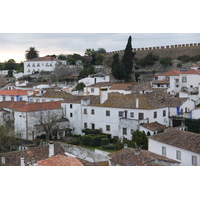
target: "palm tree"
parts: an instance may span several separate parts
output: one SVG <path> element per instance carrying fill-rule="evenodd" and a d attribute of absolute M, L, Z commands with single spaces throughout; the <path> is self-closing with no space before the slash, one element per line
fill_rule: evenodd
<path fill-rule="evenodd" d="M 39 51 L 36 50 L 35 47 L 29 47 L 28 51 L 27 49 L 25 54 L 26 60 L 30 60 L 36 58 L 40 57 L 39 56 Z"/>

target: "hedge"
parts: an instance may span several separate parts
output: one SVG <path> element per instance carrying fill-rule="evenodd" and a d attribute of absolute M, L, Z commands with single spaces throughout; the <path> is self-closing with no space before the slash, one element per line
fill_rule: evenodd
<path fill-rule="evenodd" d="M 80 138 L 80 139 L 83 145 L 94 147 L 101 146 L 101 139 L 105 137 L 105 135 L 85 135 Z"/>
<path fill-rule="evenodd" d="M 109 143 L 109 139 L 107 138 L 101 138 L 101 145 L 103 146 L 104 145 L 108 145 Z"/>
<path fill-rule="evenodd" d="M 115 145 L 113 144 L 107 144 L 109 145 L 104 145 L 103 144 L 102 149 L 109 150 L 115 150 Z"/>

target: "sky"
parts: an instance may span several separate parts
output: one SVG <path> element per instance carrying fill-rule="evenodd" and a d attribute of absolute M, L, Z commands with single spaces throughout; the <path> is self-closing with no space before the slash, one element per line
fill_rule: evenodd
<path fill-rule="evenodd" d="M 196 43 L 200 43 L 200 33 L 0 33 L 0 62 L 4 62 L 10 59 L 14 59 L 16 62 L 25 61 L 25 51 L 31 47 L 35 47 L 39 52 L 39 56 L 44 56 L 54 54 L 58 55 L 61 54 L 70 54 L 77 53 L 83 55 L 86 49 L 91 48 L 96 50 L 99 48 L 105 48 L 107 52 L 126 49 L 125 48 L 129 36 L 132 36 L 132 48 L 146 47 L 161 46 L 179 44 Z"/>

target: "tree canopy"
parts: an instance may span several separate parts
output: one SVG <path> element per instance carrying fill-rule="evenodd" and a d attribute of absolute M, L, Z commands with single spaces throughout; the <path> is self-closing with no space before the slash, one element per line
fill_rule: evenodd
<path fill-rule="evenodd" d="M 124 77 L 126 81 L 130 79 L 130 75 L 132 74 L 133 66 L 133 61 L 135 54 L 132 50 L 133 50 L 132 45 L 132 39 L 130 35 L 128 39 L 128 40 L 124 53 L 122 60 L 123 65 L 124 63 L 125 73 L 125 77 Z"/>
<path fill-rule="evenodd" d="M 30 60 L 36 58 L 40 57 L 39 56 L 39 51 L 36 50 L 35 47 L 29 47 L 28 51 L 27 49 L 25 53 L 26 60 Z"/>
<path fill-rule="evenodd" d="M 147 137 L 144 132 L 142 132 L 138 130 L 137 130 L 133 132 L 132 135 L 132 143 L 134 147 L 141 147 L 143 149 L 148 149 L 148 141 Z"/>

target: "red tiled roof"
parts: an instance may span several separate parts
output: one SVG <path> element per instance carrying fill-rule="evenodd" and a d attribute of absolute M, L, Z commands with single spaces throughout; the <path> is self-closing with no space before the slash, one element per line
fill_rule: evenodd
<path fill-rule="evenodd" d="M 52 61 L 57 60 L 55 58 L 51 57 L 38 57 L 40 58 L 35 58 L 28 61 L 24 61 L 26 62 L 35 61 Z"/>
<path fill-rule="evenodd" d="M 113 85 L 112 85 L 110 89 L 111 90 L 127 90 L 129 86 L 133 85 L 135 83 L 117 83 Z"/>
<path fill-rule="evenodd" d="M 176 161 L 168 158 L 164 156 L 162 156 L 146 150 L 140 150 L 140 153 L 137 154 L 137 149 L 131 148 L 125 148 L 118 151 L 114 152 L 108 155 L 111 157 L 110 161 L 118 165 L 123 166 L 149 166 L 157 164 L 158 165 L 164 165 L 176 164 L 180 163 Z"/>
<path fill-rule="evenodd" d="M 191 70 L 187 71 L 181 73 L 183 74 L 200 74 L 200 71 L 198 70 Z"/>
<path fill-rule="evenodd" d="M 33 91 L 35 94 L 35 91 L 31 90 L 23 90 L 18 89 L 14 90 L 4 90 L 0 91 L 0 95 L 6 95 L 17 96 L 24 95 L 28 95 L 28 91 Z"/>
<path fill-rule="evenodd" d="M 34 103 L 29 103 L 14 110 L 16 111 L 27 112 L 31 112 L 43 110 L 50 110 L 57 109 L 61 109 L 61 101 L 53 101 L 55 102 L 50 102 Z"/>
<path fill-rule="evenodd" d="M 151 122 L 153 123 L 149 123 L 141 124 L 139 125 L 150 130 L 154 131 L 168 128 L 166 126 L 161 124 L 157 122 Z"/>
<path fill-rule="evenodd" d="M 169 129 L 165 129 L 164 132 L 151 136 L 149 136 L 149 138 L 163 143 L 177 147 L 193 152 L 200 154 L 200 134 L 191 132 L 183 131 L 171 128 L 167 128 Z"/>
<path fill-rule="evenodd" d="M 20 107 L 26 105 L 26 101 L 2 101 L 4 102 L 0 102 L 0 106 L 1 110 L 2 108 L 6 108 L 15 109 Z"/>
<path fill-rule="evenodd" d="M 73 157 L 69 157 L 62 155 L 58 154 L 60 155 L 53 156 L 53 157 L 38 161 L 38 166 L 83 166 L 83 165 L 78 159 Z"/>
<path fill-rule="evenodd" d="M 182 73 L 181 72 L 177 70 L 173 70 L 171 71 L 165 72 L 161 74 L 157 75 L 160 76 L 178 76 Z"/>

